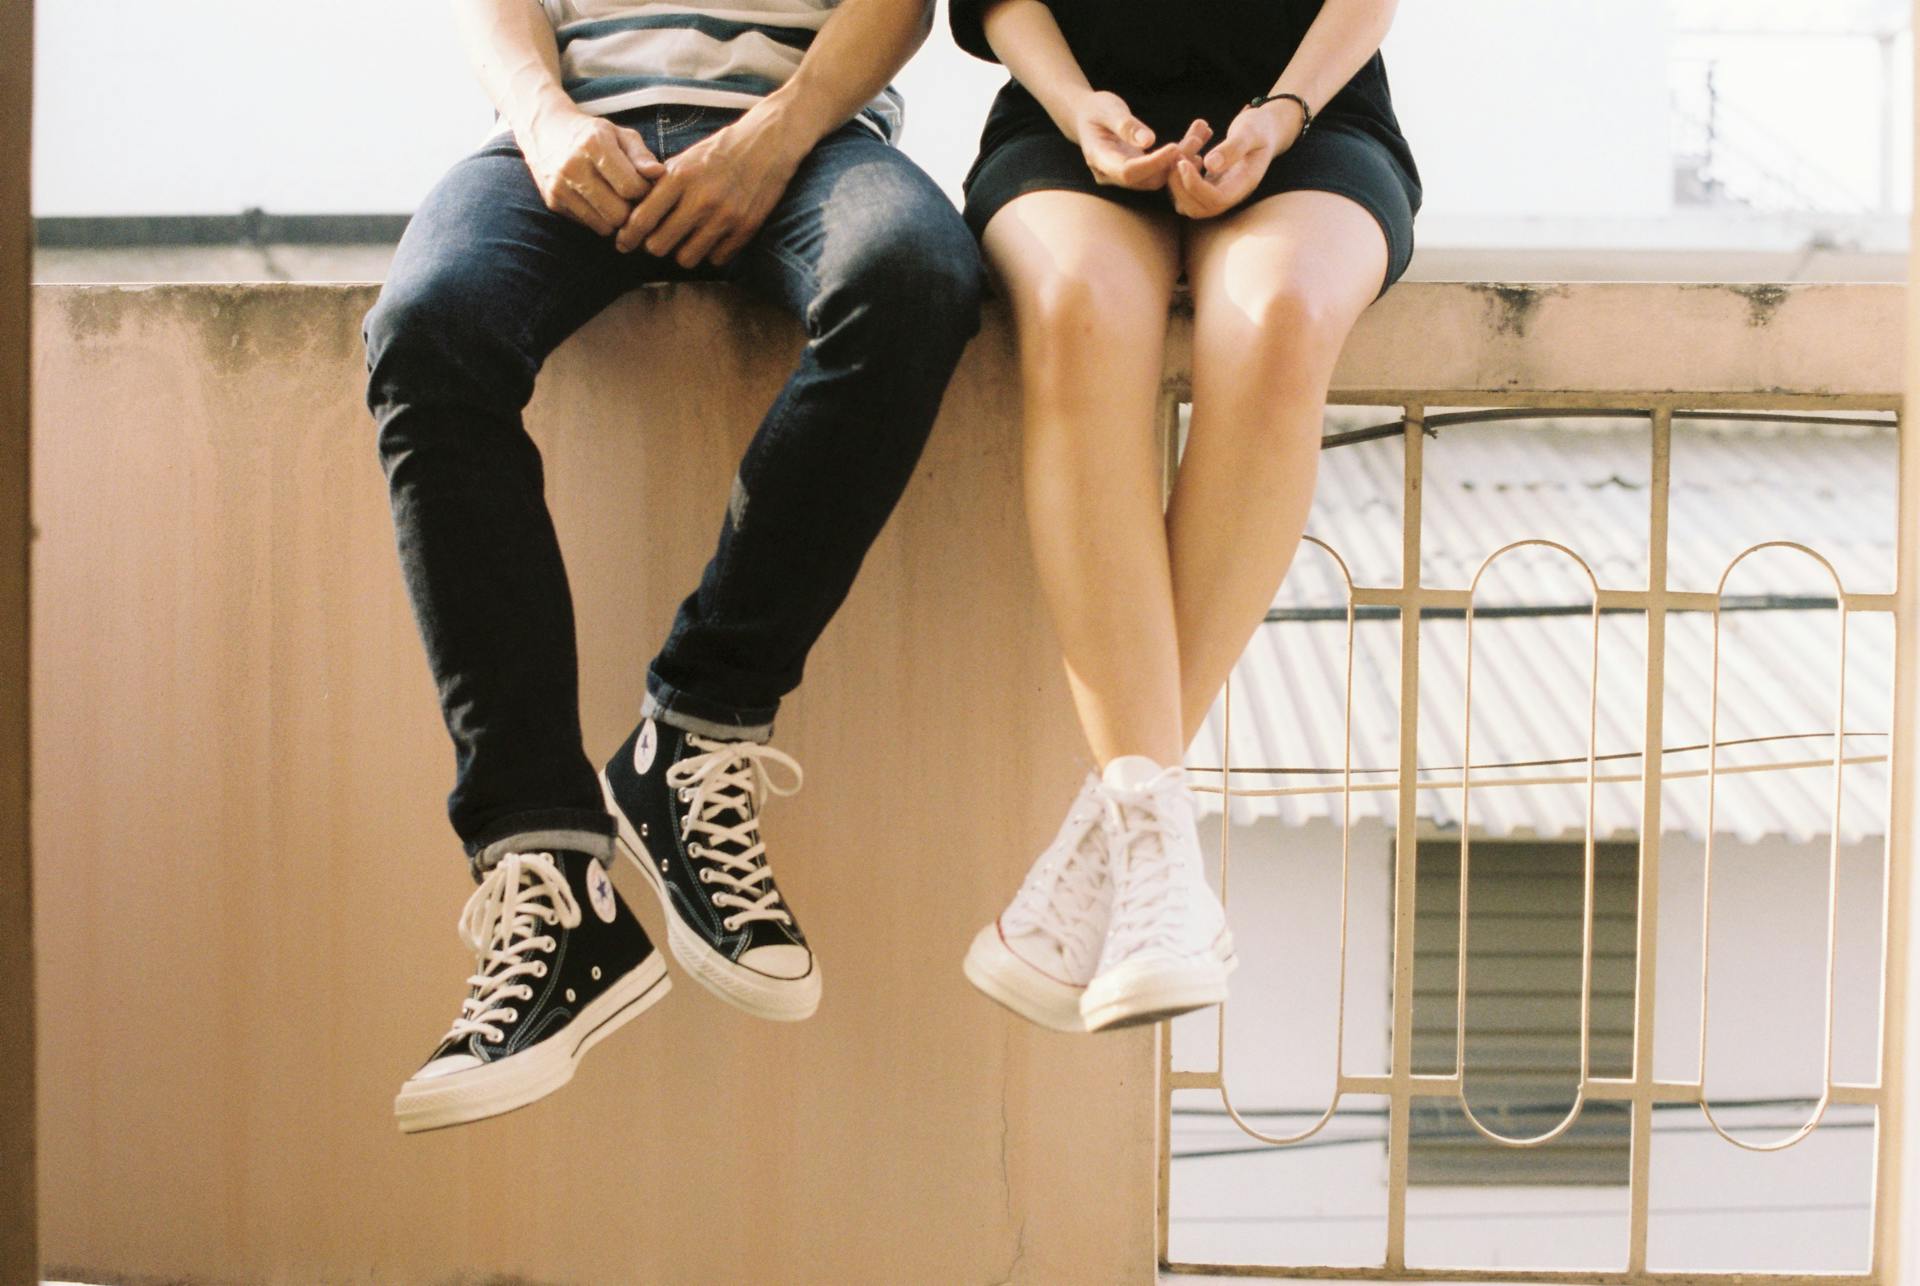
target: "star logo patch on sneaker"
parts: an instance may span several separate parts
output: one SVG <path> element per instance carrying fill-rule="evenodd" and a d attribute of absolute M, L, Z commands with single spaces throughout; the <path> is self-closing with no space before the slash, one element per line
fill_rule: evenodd
<path fill-rule="evenodd" d="M 587 891 L 594 910 L 602 922 L 611 923 L 615 919 L 617 906 L 613 887 L 604 867 L 597 861 L 591 863 L 586 878 Z"/>
<path fill-rule="evenodd" d="M 656 757 L 658 746 L 658 733 L 653 719 L 647 719 L 642 724 L 636 742 L 633 760 L 635 771 L 644 776 L 650 769 Z"/>

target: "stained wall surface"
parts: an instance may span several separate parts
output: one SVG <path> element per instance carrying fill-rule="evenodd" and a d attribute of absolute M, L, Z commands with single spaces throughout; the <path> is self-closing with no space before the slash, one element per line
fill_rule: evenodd
<path fill-rule="evenodd" d="M 409 1140 L 392 1128 L 390 1096 L 451 1019 L 470 963 L 452 925 L 470 885 L 440 810 L 452 766 L 397 568 L 362 388 L 364 287 L 39 288 L 35 346 L 34 740 L 42 1263 L 57 1277 L 430 1283 L 490 1272 L 581 1282 L 1148 1282 L 1154 1269 L 1153 1033 L 1074 1040 L 1025 1027 L 971 992 L 957 967 L 971 933 L 1005 898 L 1063 810 L 1084 762 L 1024 545 L 1011 340 L 998 313 L 968 354 L 912 490 L 780 720 L 778 741 L 807 766 L 807 788 L 766 823 L 783 883 L 823 956 L 827 998 L 813 1022 L 783 1027 L 747 1019 L 683 979 L 663 1005 L 598 1049 L 562 1095 L 496 1121 Z M 585 730 L 591 752 L 610 751 L 636 717 L 646 660 L 706 556 L 737 456 L 800 344 L 793 325 L 717 287 L 635 293 L 570 341 L 547 370 L 531 414 L 578 603 Z M 1787 387 L 1870 394 L 1896 385 L 1898 358 L 1848 341 L 1899 318 L 1898 288 L 1491 287 L 1406 284 L 1368 313 L 1336 380 L 1354 398 L 1436 388 L 1470 391 Z M 1169 379 L 1186 378 L 1185 324 L 1169 346 Z M 620 873 L 650 928 L 654 904 Z"/>

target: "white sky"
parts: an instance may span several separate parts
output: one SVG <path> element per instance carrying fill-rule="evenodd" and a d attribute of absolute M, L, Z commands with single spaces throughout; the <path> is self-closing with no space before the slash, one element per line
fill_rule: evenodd
<path fill-rule="evenodd" d="M 254 0 L 42 0 L 37 6 L 35 205 L 38 214 L 225 213 L 256 205 L 279 212 L 407 212 L 439 173 L 489 132 L 492 114 L 464 66 L 444 0 L 331 0 L 317 4 L 262 4 Z M 1425 173 L 1429 214 L 1562 216 L 1664 214 L 1671 190 L 1667 104 L 1670 56 L 1706 55 L 1720 60 L 1720 86 L 1775 141 L 1816 162 L 1846 188 L 1873 200 L 1880 184 L 1881 58 L 1873 41 L 1852 37 L 1685 36 L 1666 0 L 1406 0 L 1386 50 L 1399 113 Z M 927 46 L 898 80 L 910 103 L 906 150 L 954 193 L 972 156 L 980 123 L 1002 72 L 959 53 L 945 32 L 944 14 Z M 1834 26 L 1835 0 L 1775 0 L 1751 11 L 1773 25 Z M 1905 204 L 1911 148 L 1905 105 L 1910 58 L 1904 41 L 1896 51 L 1896 190 Z M 1698 14 L 1702 0 L 1685 0 L 1681 23 Z"/>

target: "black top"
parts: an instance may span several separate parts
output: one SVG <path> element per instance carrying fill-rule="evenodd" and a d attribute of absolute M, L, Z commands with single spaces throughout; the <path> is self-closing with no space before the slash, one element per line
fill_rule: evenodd
<path fill-rule="evenodd" d="M 1205 119 L 1220 136 L 1249 99 L 1270 91 L 1320 10 L 1322 0 L 1045 0 L 1093 88 L 1118 93 L 1163 142 L 1178 140 L 1194 118 Z M 1405 173 L 1414 192 L 1419 190 L 1418 172 L 1393 110 L 1383 59 L 1377 50 L 1333 100 L 1317 107 L 1314 127 L 1353 127 L 1382 142 Z M 1011 80 L 995 99 L 983 136 L 983 150 L 1039 121 L 1052 125 L 1043 108 L 1024 88 Z M 985 38 L 980 16 L 995 0 L 950 0 L 952 36 L 964 51 L 997 62 Z"/>

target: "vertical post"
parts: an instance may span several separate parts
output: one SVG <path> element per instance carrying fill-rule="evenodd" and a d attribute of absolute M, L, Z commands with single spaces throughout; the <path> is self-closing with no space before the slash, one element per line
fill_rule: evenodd
<path fill-rule="evenodd" d="M 30 527 L 28 489 L 30 204 L 29 200 L 32 16 L 31 0 L 0 5 L 0 48 L 15 51 L 0 60 L 0 979 L 0 1025 L 9 1035 L 0 1045 L 0 1283 L 26 1283 L 38 1280 L 35 1190 L 35 1038 L 28 800 L 28 552 Z"/>
<path fill-rule="evenodd" d="M 1629 1273 L 1646 1272 L 1649 1219 L 1650 1156 L 1654 1109 L 1653 1088 L 1654 1023 L 1662 806 L 1664 723 L 1664 678 L 1672 410 L 1664 405 L 1654 408 L 1650 426 L 1649 545 L 1647 575 L 1645 702 L 1642 766 L 1643 799 L 1638 880 L 1634 1043 L 1630 1167 Z"/>
<path fill-rule="evenodd" d="M 1886 1092 L 1877 1128 L 1876 1223 L 1872 1258 L 1877 1279 L 1892 1284 L 1912 1277 L 1920 1258 L 1920 1209 L 1902 1192 L 1920 1168 L 1920 1059 L 1912 1058 L 1910 1034 L 1920 1028 L 1920 986 L 1914 985 L 1913 943 L 1920 934 L 1920 902 L 1914 895 L 1916 767 L 1920 765 L 1920 704 L 1920 489 L 1920 435 L 1916 434 L 1912 412 L 1920 403 L 1920 293 L 1909 289 L 1906 343 L 1907 392 L 1899 429 L 1899 513 L 1897 547 L 1895 686 L 1886 887 L 1885 1002 L 1881 1076 Z M 1920 231 L 1920 202 L 1916 200 L 1913 227 Z M 1914 19 L 1920 28 L 1920 0 L 1914 0 Z M 1920 72 L 1920 41 L 1915 41 L 1916 70 Z"/>
<path fill-rule="evenodd" d="M 1398 1273 L 1406 1269 L 1405 1243 L 1412 1086 L 1414 923 L 1417 863 L 1417 735 L 1418 725 L 1420 600 L 1423 583 L 1421 561 L 1424 405 L 1408 404 L 1404 410 L 1403 546 L 1400 584 L 1401 646 L 1397 813 L 1394 873 L 1393 970 L 1388 1171 L 1387 1270 Z"/>

